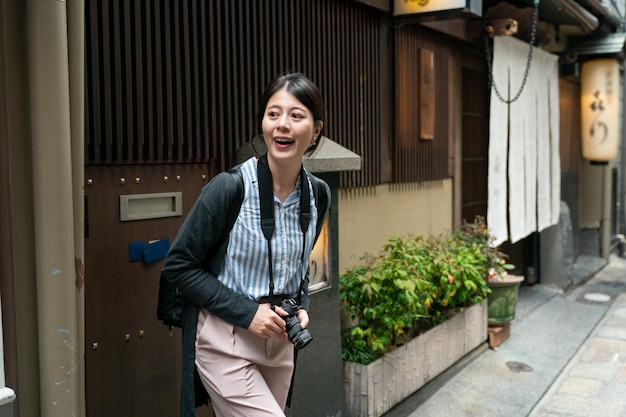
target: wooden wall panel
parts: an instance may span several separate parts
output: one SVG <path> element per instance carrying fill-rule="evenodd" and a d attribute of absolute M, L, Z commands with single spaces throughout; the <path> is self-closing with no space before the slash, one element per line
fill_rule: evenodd
<path fill-rule="evenodd" d="M 449 59 L 453 46 L 449 39 L 423 27 L 415 25 L 407 25 L 395 29 L 395 97 L 396 101 L 395 126 L 394 182 L 409 182 L 445 179 L 449 176 L 448 159 L 450 145 L 448 139 L 450 134 L 448 120 L 449 115 L 448 102 L 450 84 L 449 79 Z M 429 59 L 421 58 L 423 54 L 428 55 L 432 54 L 432 70 L 434 82 L 425 89 L 421 88 L 425 83 L 422 64 Z M 428 101 L 433 107 L 423 107 Z M 427 124 L 432 122 L 432 127 Z"/>

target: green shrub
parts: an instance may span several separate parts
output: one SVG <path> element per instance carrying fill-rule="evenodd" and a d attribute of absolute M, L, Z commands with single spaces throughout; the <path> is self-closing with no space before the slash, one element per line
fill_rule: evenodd
<path fill-rule="evenodd" d="M 361 263 L 349 269 L 340 276 L 340 298 L 343 309 L 357 324 L 350 329 L 344 330 L 342 337 L 342 355 L 344 360 L 366 364 L 371 362 L 423 332 L 448 319 L 462 308 L 483 302 L 490 291 L 485 278 L 493 263 L 502 261 L 503 255 L 490 246 L 489 235 L 482 226 L 482 218 L 477 218 L 474 224 L 465 223 L 461 229 L 433 237 L 391 237 L 377 256 L 366 255 L 361 258 Z"/>
<path fill-rule="evenodd" d="M 344 352 L 344 356 L 356 362 L 362 361 L 354 358 L 365 355 L 369 358 L 376 358 L 386 351 L 389 346 L 397 346 L 400 338 L 424 312 L 422 297 L 428 284 L 418 276 L 417 267 L 420 263 L 415 257 L 411 242 L 405 242 L 399 238 L 391 238 L 381 254 L 377 257 L 367 255 L 362 258 L 363 264 L 353 267 L 340 277 L 340 298 L 346 312 L 354 319 L 358 319 L 358 325 L 344 335 L 344 345 L 348 350 Z"/>

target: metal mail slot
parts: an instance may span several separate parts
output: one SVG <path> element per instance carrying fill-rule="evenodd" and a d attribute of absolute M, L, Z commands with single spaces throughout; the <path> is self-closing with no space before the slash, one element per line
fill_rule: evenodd
<path fill-rule="evenodd" d="M 135 195 L 120 195 L 120 221 L 127 221 L 182 216 L 182 192 L 170 192 L 168 193 L 134 194 Z"/>

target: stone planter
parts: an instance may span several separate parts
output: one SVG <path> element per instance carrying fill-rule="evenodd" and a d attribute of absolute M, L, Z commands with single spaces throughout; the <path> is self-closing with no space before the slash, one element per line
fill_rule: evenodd
<path fill-rule="evenodd" d="M 428 331 L 387 355 L 368 365 L 344 362 L 344 378 L 346 402 L 349 417 L 375 417 L 380 416 L 409 396 L 455 363 L 468 353 L 487 340 L 487 302 L 467 308 L 445 322 Z"/>

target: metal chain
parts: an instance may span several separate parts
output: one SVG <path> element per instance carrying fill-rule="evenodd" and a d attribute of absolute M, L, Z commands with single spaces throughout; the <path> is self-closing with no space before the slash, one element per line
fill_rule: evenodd
<path fill-rule="evenodd" d="M 534 10 L 529 48 L 524 75 L 520 88 L 516 95 L 511 99 L 506 99 L 502 96 L 493 79 L 493 73 L 491 53 L 489 45 L 489 38 L 486 30 L 484 31 L 484 35 L 488 73 L 488 86 L 493 88 L 499 100 L 506 104 L 509 104 L 517 100 L 520 96 L 526 84 L 533 56 L 533 47 L 535 42 L 537 25 L 538 20 L 539 0 L 534 0 Z"/>
<path fill-rule="evenodd" d="M 626 27 L 626 23 L 624 19 L 624 17 L 620 16 L 620 11 L 618 6 L 615 1 L 616 0 L 611 0 L 612 5 L 619 18 L 620 22 L 619 30 L 622 32 L 624 31 Z"/>

